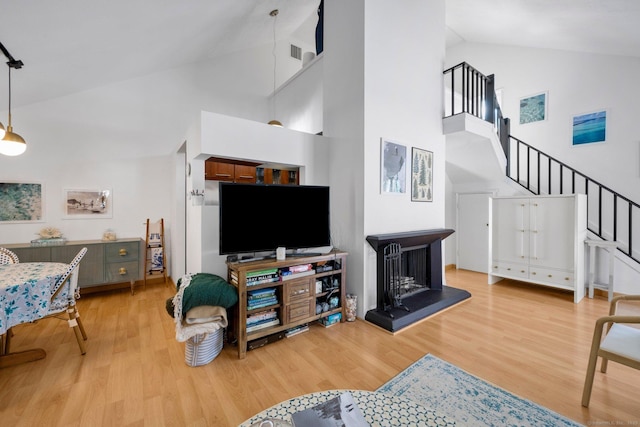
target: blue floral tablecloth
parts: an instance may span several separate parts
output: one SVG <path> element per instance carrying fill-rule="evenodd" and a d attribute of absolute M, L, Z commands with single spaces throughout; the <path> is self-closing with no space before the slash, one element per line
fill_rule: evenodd
<path fill-rule="evenodd" d="M 4 334 L 10 328 L 19 324 L 31 322 L 47 315 L 49 311 L 53 285 L 66 271 L 69 265 L 64 263 L 39 262 L 35 263 L 23 263 L 0 265 L 0 334 Z M 60 299 L 66 299 L 68 287 L 65 287 L 56 297 L 56 301 Z"/>

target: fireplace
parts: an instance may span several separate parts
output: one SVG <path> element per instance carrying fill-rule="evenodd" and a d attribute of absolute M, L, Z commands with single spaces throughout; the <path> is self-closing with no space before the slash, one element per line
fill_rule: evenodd
<path fill-rule="evenodd" d="M 368 311 L 365 315 L 365 319 L 391 332 L 395 332 L 415 322 L 471 297 L 470 292 L 443 285 L 442 268 L 442 240 L 455 231 L 450 229 L 426 230 L 367 236 L 367 240 L 377 253 L 376 308 Z"/>

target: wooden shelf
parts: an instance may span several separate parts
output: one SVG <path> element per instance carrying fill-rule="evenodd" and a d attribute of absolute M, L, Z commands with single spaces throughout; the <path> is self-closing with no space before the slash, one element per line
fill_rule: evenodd
<path fill-rule="evenodd" d="M 345 322 L 346 282 L 346 259 L 347 253 L 342 251 L 334 251 L 327 254 L 304 257 L 290 257 L 280 261 L 273 259 L 260 260 L 248 262 L 228 262 L 228 282 L 237 287 L 239 300 L 232 314 L 229 331 L 229 341 L 237 340 L 238 349 L 238 358 L 246 358 L 247 342 L 281 332 L 299 325 L 316 321 L 335 313 L 341 313 L 342 317 L 341 321 Z M 333 263 L 333 269 L 318 273 L 301 276 L 282 281 L 266 283 L 247 287 L 247 273 L 270 269 L 278 269 L 278 274 L 292 266 L 311 264 L 313 269 L 327 263 Z M 338 282 L 338 292 L 334 293 L 339 299 L 338 307 L 316 314 L 315 308 L 318 300 L 328 296 L 331 291 L 316 292 L 316 281 L 326 277 L 330 277 Z M 281 324 L 249 332 L 246 331 L 246 323 L 248 315 L 272 309 L 276 311 Z M 278 303 L 270 306 L 249 310 L 247 306 L 248 292 L 267 288 L 276 288 L 275 293 L 278 299 Z"/>

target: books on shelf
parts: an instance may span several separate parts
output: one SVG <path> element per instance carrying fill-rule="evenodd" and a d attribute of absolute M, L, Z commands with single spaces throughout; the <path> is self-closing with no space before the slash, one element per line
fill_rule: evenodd
<path fill-rule="evenodd" d="M 247 272 L 246 275 L 247 279 L 266 275 L 273 274 L 277 274 L 279 269 L 275 268 L 270 268 L 272 269 L 266 269 Z"/>
<path fill-rule="evenodd" d="M 246 284 L 247 287 L 249 287 L 267 283 L 277 282 L 280 281 L 280 277 L 277 274 L 273 277 L 267 277 L 259 279 L 247 279 Z"/>
<path fill-rule="evenodd" d="M 247 292 L 247 309 L 251 310 L 277 304 L 278 300 L 275 288 L 264 288 L 256 290 Z"/>
<path fill-rule="evenodd" d="M 309 328 L 308 324 L 304 324 L 288 329 L 285 333 L 285 337 L 287 337 L 288 338 L 307 331 L 309 330 Z"/>
<path fill-rule="evenodd" d="M 267 320 L 271 320 L 277 317 L 277 312 L 272 309 L 263 311 L 251 314 L 247 317 L 247 322 L 246 320 L 247 325 L 251 325 Z"/>
<path fill-rule="evenodd" d="M 288 267 L 288 271 L 295 273 L 303 272 L 311 270 L 313 268 L 312 264 L 302 264 L 300 265 L 290 266 Z"/>
<path fill-rule="evenodd" d="M 246 327 L 246 332 L 248 333 L 273 326 L 276 326 L 280 324 L 280 322 L 278 318 L 273 319 L 259 322 Z"/>
<path fill-rule="evenodd" d="M 290 272 L 282 272 L 281 280 L 284 281 L 291 280 L 297 278 L 311 275 L 315 274 L 315 270 L 311 269 L 311 270 L 300 272 L 293 273 L 289 271 Z"/>

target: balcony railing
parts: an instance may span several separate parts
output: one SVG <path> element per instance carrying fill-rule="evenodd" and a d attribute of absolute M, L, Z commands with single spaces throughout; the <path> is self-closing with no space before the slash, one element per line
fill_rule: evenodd
<path fill-rule="evenodd" d="M 538 195 L 567 194 L 578 193 L 587 194 L 588 204 L 587 225 L 590 232 L 602 239 L 617 242 L 619 251 L 640 264 L 640 255 L 634 248 L 640 247 L 640 233 L 634 233 L 634 224 L 640 223 L 640 205 L 571 167 L 509 134 L 510 123 L 508 119 L 503 117 L 495 92 L 493 75 L 486 76 L 464 62 L 444 71 L 445 100 L 444 118 L 463 113 L 473 115 L 494 125 L 507 159 L 506 175 L 532 193 Z"/>

